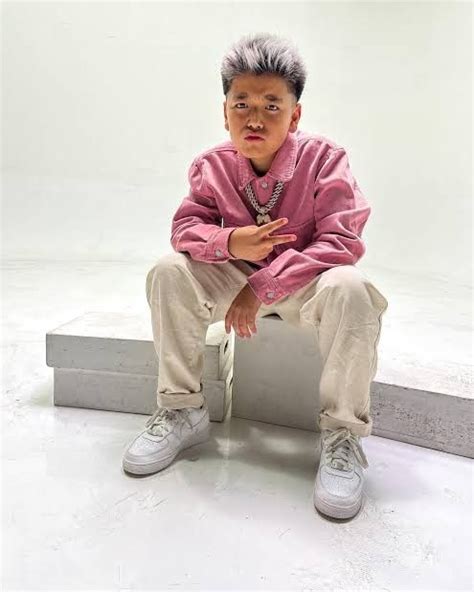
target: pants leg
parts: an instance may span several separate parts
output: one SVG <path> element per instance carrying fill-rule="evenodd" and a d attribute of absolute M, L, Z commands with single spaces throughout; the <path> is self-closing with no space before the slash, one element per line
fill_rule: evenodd
<path fill-rule="evenodd" d="M 327 269 L 302 288 L 272 305 L 261 305 L 256 317 L 277 313 L 283 320 L 296 325 L 307 323 L 315 327 L 323 368 L 319 387 L 321 408 L 317 423 L 320 429 L 346 426 L 356 435 L 369 436 L 373 427 L 370 415 L 370 386 L 377 369 L 377 348 L 381 332 L 381 318 L 388 305 L 387 300 L 358 268 L 351 264 Z M 209 324 L 223 320 L 234 298 L 246 283 L 246 278 L 253 270 L 246 262 L 237 260 L 215 265 L 195 261 L 186 253 L 173 252 L 161 258 L 148 273 L 146 282 L 148 302 L 150 306 L 154 341 L 159 360 L 159 372 L 157 401 L 160 406 L 173 408 L 199 407 L 203 401 L 201 380 L 203 367 L 206 334 Z"/>
<path fill-rule="evenodd" d="M 370 413 L 370 386 L 377 369 L 377 349 L 381 333 L 382 317 L 388 306 L 387 300 L 361 270 L 353 265 L 342 265 L 324 271 L 304 287 L 279 302 L 278 313 L 282 319 L 294 324 L 309 323 L 315 327 L 323 367 L 319 386 L 321 410 L 318 419 L 319 429 L 347 426 L 354 435 L 365 436 L 370 435 L 373 423 Z"/>
<path fill-rule="evenodd" d="M 154 343 L 158 358 L 159 369 L 157 395 L 158 406 L 177 409 L 187 407 L 199 407 L 204 401 L 202 393 L 202 376 L 207 329 L 210 324 L 223 320 L 233 300 L 247 282 L 247 276 L 253 272 L 252 267 L 242 260 L 234 260 L 219 264 L 211 264 L 194 260 L 186 253 L 174 251 L 161 257 L 149 271 L 146 278 L 146 294 L 151 313 L 151 319 Z M 275 312 L 273 308 L 262 304 L 256 316 L 262 316 Z"/>

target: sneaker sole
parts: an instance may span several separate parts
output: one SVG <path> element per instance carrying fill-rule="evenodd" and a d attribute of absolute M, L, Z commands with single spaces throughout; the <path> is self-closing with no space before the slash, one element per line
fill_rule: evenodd
<path fill-rule="evenodd" d="M 143 475 L 144 474 L 150 474 L 158 472 L 170 465 L 179 453 L 183 450 L 207 441 L 210 439 L 210 424 L 205 429 L 192 435 L 189 439 L 183 442 L 175 453 L 165 458 L 160 458 L 159 460 L 148 463 L 136 463 L 129 461 L 124 458 L 122 462 L 122 467 L 127 473 Z"/>
<path fill-rule="evenodd" d="M 330 517 L 340 519 L 352 518 L 354 516 L 358 513 L 362 505 L 362 497 L 356 501 L 353 505 L 345 507 L 335 506 L 329 504 L 315 495 L 313 491 L 313 501 L 315 508 L 324 514 Z"/>

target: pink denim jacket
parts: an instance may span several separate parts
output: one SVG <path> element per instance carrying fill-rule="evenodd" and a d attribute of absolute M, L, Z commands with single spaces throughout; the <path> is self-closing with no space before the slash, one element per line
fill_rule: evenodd
<path fill-rule="evenodd" d="M 194 260 L 217 264 L 236 259 L 228 251 L 229 237 L 235 228 L 256 224 L 257 213 L 249 202 L 244 187 L 250 182 L 259 204 L 264 205 L 269 199 L 275 184 L 279 179 L 285 183 L 277 203 L 269 212 L 272 221 L 285 216 L 289 222 L 271 234 L 296 234 L 296 240 L 276 245 L 265 259 L 256 262 L 246 261 L 256 270 L 246 279 L 256 295 L 264 304 L 271 304 L 301 288 L 323 271 L 339 265 L 355 264 L 365 252 L 366 248 L 360 235 L 372 210 L 352 174 L 345 149 L 323 136 L 298 130 L 289 134 L 274 157 L 270 170 L 263 176 L 256 175 L 249 160 L 238 152 L 230 140 L 220 143 L 198 155 L 193 161 L 188 172 L 190 187 L 189 195 L 184 198 L 173 217 L 170 242 L 176 252 L 187 252 Z"/>

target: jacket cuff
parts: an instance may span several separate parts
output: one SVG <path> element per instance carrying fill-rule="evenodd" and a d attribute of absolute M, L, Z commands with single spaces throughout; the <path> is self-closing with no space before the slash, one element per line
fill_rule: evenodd
<path fill-rule="evenodd" d="M 206 261 L 213 263 L 224 263 L 229 260 L 234 260 L 239 258 L 233 256 L 228 250 L 228 246 L 230 235 L 237 227 L 225 227 L 227 228 L 220 229 L 210 237 L 207 243 L 205 254 Z"/>
<path fill-rule="evenodd" d="M 283 298 L 286 294 L 278 282 L 269 272 L 266 268 L 262 268 L 254 273 L 247 277 L 247 281 L 257 297 L 265 304 L 270 305 Z"/>

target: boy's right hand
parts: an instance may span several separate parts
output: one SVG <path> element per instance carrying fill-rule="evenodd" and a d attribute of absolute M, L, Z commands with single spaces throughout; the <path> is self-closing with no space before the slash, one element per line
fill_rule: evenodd
<path fill-rule="evenodd" d="M 259 226 L 253 225 L 236 228 L 230 235 L 228 245 L 228 249 L 232 256 L 239 259 L 243 259 L 251 261 L 259 261 L 265 259 L 272 250 L 274 245 L 296 240 L 296 236 L 291 234 L 281 235 L 270 235 L 271 232 L 288 223 L 288 219 L 281 218 Z"/>

